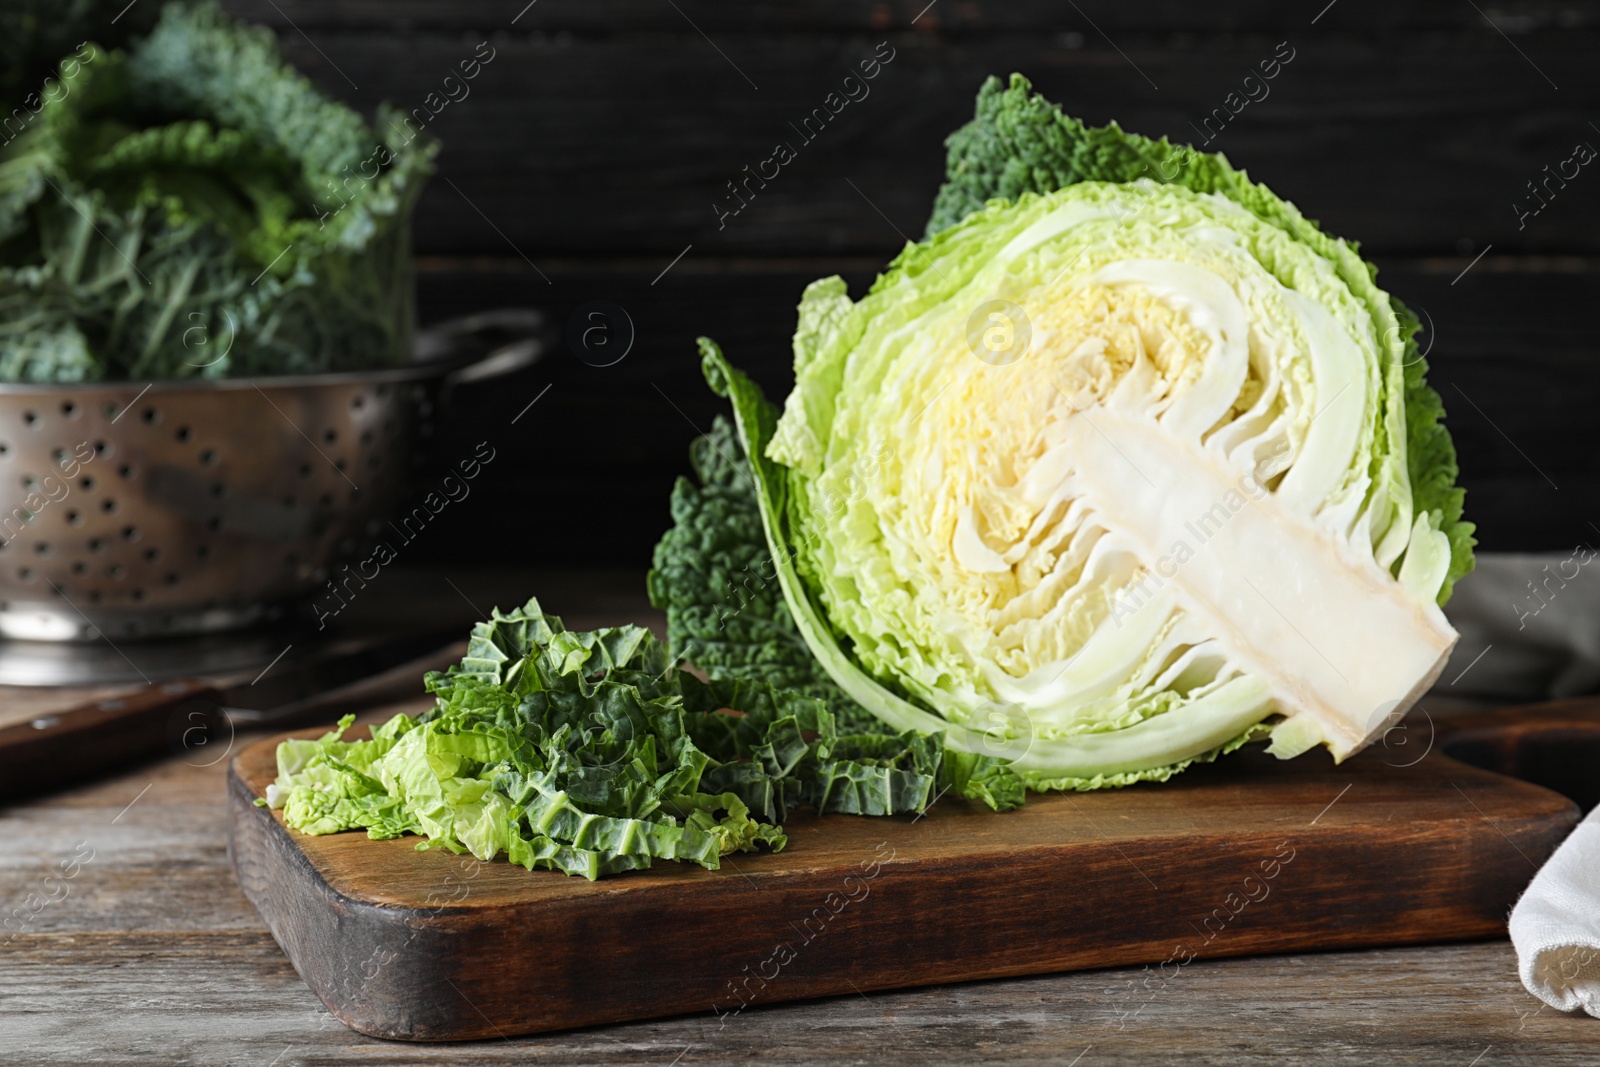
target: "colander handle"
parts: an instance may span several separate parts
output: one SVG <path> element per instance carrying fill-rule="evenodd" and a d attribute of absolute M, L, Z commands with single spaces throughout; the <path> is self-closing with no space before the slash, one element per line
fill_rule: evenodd
<path fill-rule="evenodd" d="M 536 362 L 549 347 L 551 336 L 548 318 L 542 312 L 529 308 L 503 308 L 480 312 L 439 323 L 418 332 L 414 354 L 417 362 L 437 362 L 447 368 L 444 380 L 446 392 L 460 384 L 488 380 L 518 371 Z"/>
<path fill-rule="evenodd" d="M 199 753 L 208 742 L 225 737 L 228 723 L 222 709 L 223 695 L 210 684 L 196 680 L 168 680 L 137 691 L 107 697 L 0 729 L 0 801 L 30 796 L 77 784 L 108 770 L 162 754 Z"/>

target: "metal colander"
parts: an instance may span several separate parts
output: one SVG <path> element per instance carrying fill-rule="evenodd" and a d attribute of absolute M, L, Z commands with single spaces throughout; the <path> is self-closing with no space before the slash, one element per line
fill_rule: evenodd
<path fill-rule="evenodd" d="M 77 385 L 0 384 L 0 636 L 37 640 L 151 637 L 224 630 L 257 621 L 275 605 L 306 598 L 341 557 L 351 556 L 377 534 L 394 509 L 443 386 L 513 369 L 537 358 L 536 318 L 524 313 L 495 313 L 457 322 L 419 337 L 419 365 L 380 371 L 206 382 L 100 383 Z M 459 342 L 490 329 L 513 330 L 525 336 L 464 367 Z"/>

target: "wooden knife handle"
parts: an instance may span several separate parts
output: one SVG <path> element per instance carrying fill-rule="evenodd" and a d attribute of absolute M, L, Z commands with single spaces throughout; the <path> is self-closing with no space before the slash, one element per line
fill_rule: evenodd
<path fill-rule="evenodd" d="M 194 680 L 170 680 L 0 728 L 0 800 L 11 800 L 78 784 L 113 767 L 131 765 L 155 755 L 190 752 L 198 762 L 212 758 L 206 750 L 214 745 L 219 754 L 231 738 L 231 729 L 221 708 L 222 694 L 210 684 Z"/>

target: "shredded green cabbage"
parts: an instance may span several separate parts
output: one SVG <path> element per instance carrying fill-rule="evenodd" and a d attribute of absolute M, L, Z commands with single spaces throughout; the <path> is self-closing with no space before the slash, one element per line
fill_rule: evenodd
<path fill-rule="evenodd" d="M 419 848 L 437 846 L 489 860 L 503 853 L 511 863 L 594 878 L 671 859 L 717 869 L 724 854 L 785 847 L 781 823 L 797 806 L 823 813 L 889 815 L 923 811 L 951 781 L 997 804 L 1020 801 L 1020 793 L 972 758 L 945 752 L 938 736 L 848 732 L 820 700 L 755 681 L 702 681 L 676 668 L 653 633 L 635 626 L 572 633 L 531 599 L 522 609 L 476 625 L 463 663 L 426 678 L 437 707 L 417 718 L 401 714 L 372 729 L 370 740 L 343 740 L 353 716 L 319 739 L 288 739 L 278 748 L 278 775 L 264 802 L 283 811 L 285 824 L 305 834 L 324 834 L 364 828 L 372 838 L 426 835 Z"/>

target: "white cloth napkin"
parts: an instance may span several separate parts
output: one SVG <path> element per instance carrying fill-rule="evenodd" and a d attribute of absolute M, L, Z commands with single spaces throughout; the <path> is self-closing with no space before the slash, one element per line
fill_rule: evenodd
<path fill-rule="evenodd" d="M 1509 932 L 1518 957 L 1520 978 L 1528 991 L 1549 1005 L 1562 1011 L 1585 1010 L 1589 1015 L 1600 1017 L 1600 807 L 1586 817 L 1540 870 L 1511 913 Z"/>
<path fill-rule="evenodd" d="M 1544 554 L 1478 554 L 1478 569 L 1461 582 L 1446 611 L 1462 638 L 1434 692 L 1514 703 L 1572 696 L 1600 691 L 1600 553 L 1586 544 L 1567 552 Z M 1522 982 L 1530 993 L 1552 1007 L 1600 1017 L 1600 812 L 1597 808 L 1575 830 L 1538 873 L 1513 910 L 1509 924 Z"/>

